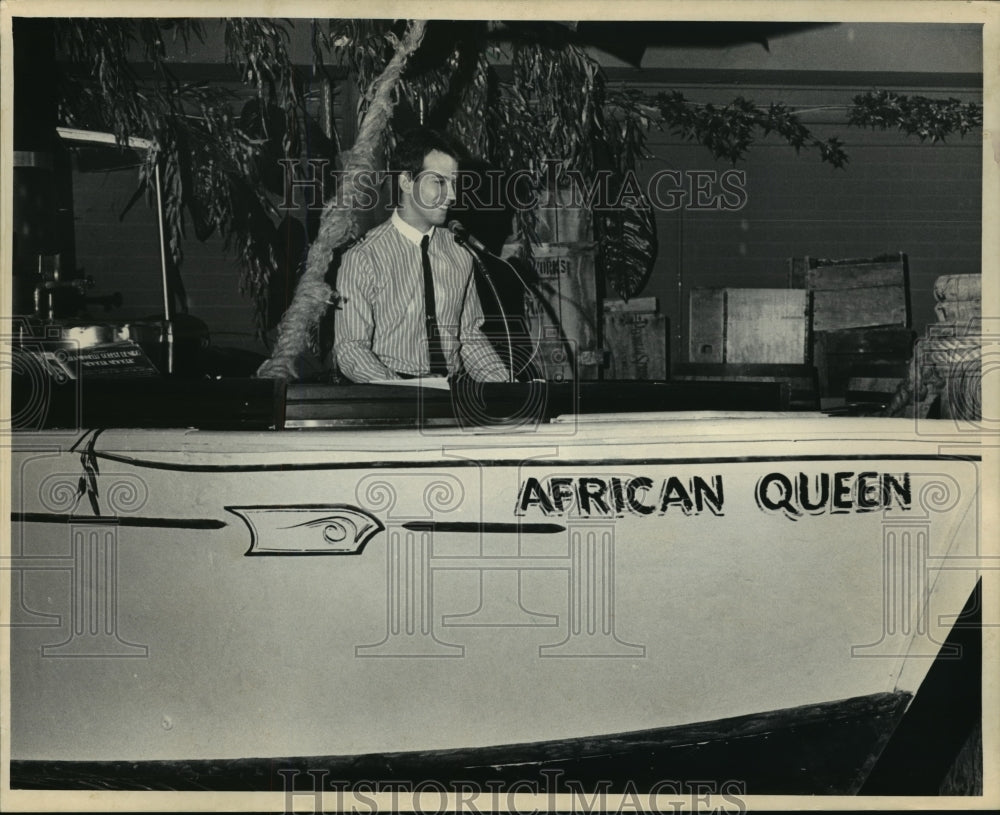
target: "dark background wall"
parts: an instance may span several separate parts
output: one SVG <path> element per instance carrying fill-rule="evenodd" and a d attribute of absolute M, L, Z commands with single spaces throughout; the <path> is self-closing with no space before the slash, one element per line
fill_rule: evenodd
<path fill-rule="evenodd" d="M 653 274 L 643 294 L 659 297 L 661 310 L 671 317 L 674 360 L 682 359 L 687 347 L 687 293 L 691 287 L 786 287 L 790 257 L 858 258 L 905 251 L 909 261 L 911 311 L 914 329 L 922 333 L 926 324 L 935 321 L 932 285 L 938 275 L 981 272 L 981 198 L 982 144 L 980 132 L 934 145 L 896 132 L 867 131 L 830 122 L 837 115 L 843 123 L 843 105 L 864 88 L 780 86 L 673 87 L 690 98 L 731 99 L 740 93 L 763 104 L 781 100 L 820 110 L 803 118 L 817 137 L 838 136 L 844 143 L 850 162 L 841 170 L 821 161 L 816 151 L 799 152 L 771 137 L 754 147 L 735 168 L 746 173 L 746 203 L 740 210 L 698 210 L 688 207 L 656 214 L 660 249 Z M 708 150 L 661 133 L 652 135 L 650 147 L 657 157 L 642 164 L 642 175 L 647 177 L 659 168 L 726 171 L 734 165 L 713 159 Z M 961 87 L 893 87 L 897 92 L 971 101 L 977 94 Z"/>
<path fill-rule="evenodd" d="M 124 305 L 107 316 L 113 319 L 137 319 L 163 313 L 158 230 L 155 205 L 150 206 L 143 200 L 134 205 L 123 219 L 119 217 L 136 188 L 136 171 L 124 169 L 106 172 L 74 173 L 74 203 L 76 230 L 76 250 L 78 265 L 95 280 L 94 294 L 100 295 L 121 292 Z M 209 327 L 213 344 L 265 350 L 253 339 L 254 329 L 252 301 L 239 292 L 239 268 L 235 258 L 225 249 L 222 238 L 216 234 L 203 244 L 190 235 L 184 246 L 185 256 L 181 269 L 190 314 L 204 321 Z"/>

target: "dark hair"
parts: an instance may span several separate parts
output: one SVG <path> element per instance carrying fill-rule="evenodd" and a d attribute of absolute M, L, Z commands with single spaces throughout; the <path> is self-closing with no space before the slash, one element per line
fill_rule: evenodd
<path fill-rule="evenodd" d="M 432 151 L 439 151 L 459 161 L 465 157 L 465 150 L 458 142 L 448 135 L 429 128 L 421 127 L 409 131 L 400 138 L 391 159 L 390 169 L 394 173 L 410 173 L 414 178 L 423 168 L 424 157 Z"/>

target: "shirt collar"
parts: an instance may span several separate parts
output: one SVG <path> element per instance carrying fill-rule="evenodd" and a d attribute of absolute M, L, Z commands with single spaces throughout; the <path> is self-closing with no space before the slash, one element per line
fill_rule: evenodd
<path fill-rule="evenodd" d="M 426 235 L 432 238 L 435 227 L 432 224 L 426 233 L 421 233 L 419 230 L 407 223 L 401 218 L 397 209 L 393 211 L 391 218 L 392 225 L 401 235 L 409 241 L 419 246 L 422 242 L 422 238 Z"/>

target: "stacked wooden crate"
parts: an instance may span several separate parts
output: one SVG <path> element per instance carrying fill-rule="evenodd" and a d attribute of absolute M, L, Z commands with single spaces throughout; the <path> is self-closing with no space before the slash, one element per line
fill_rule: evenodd
<path fill-rule="evenodd" d="M 689 363 L 803 364 L 807 362 L 809 310 L 807 292 L 788 289 L 761 288 L 698 288 L 691 291 L 689 305 Z"/>
<path fill-rule="evenodd" d="M 805 289 L 809 294 L 812 306 L 812 328 L 810 356 L 818 372 L 820 393 L 825 404 L 834 405 L 842 400 L 865 401 L 863 389 L 866 380 L 875 384 L 869 400 L 883 402 L 894 378 L 901 381 L 905 366 L 912 355 L 913 333 L 910 328 L 910 314 L 907 259 L 905 253 L 868 259 L 824 260 L 807 257 L 790 259 L 788 284 L 794 289 Z"/>
<path fill-rule="evenodd" d="M 790 259 L 789 286 L 794 289 L 804 288 L 812 294 L 813 332 L 822 332 L 874 327 L 909 325 L 908 274 L 906 256 L 901 254 L 870 259 L 824 260 L 808 257 Z"/>
<path fill-rule="evenodd" d="M 805 257 L 791 259 L 787 289 L 692 289 L 689 302 L 688 362 L 673 366 L 674 379 L 775 377 L 789 385 L 794 407 L 838 406 L 851 400 L 880 411 L 904 377 L 913 350 L 906 255 L 900 254 L 867 259 L 827 260 Z"/>
<path fill-rule="evenodd" d="M 808 363 L 809 299 L 806 291 L 774 288 L 703 288 L 691 290 L 689 302 L 688 362 L 673 365 L 672 378 L 681 381 L 763 381 L 780 383 L 787 392 L 787 400 L 791 409 L 814 409 L 819 407 L 815 369 Z"/>

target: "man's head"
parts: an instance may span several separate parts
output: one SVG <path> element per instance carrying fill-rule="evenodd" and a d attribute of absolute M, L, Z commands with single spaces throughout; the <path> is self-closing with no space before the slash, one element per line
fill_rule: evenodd
<path fill-rule="evenodd" d="M 458 161 L 463 152 L 455 142 L 443 134 L 427 128 L 421 128 L 409 132 L 401 139 L 394 154 L 391 168 L 398 173 L 400 216 L 408 223 L 421 231 L 445 224 L 448 210 L 455 200 L 455 178 L 458 168 Z"/>

